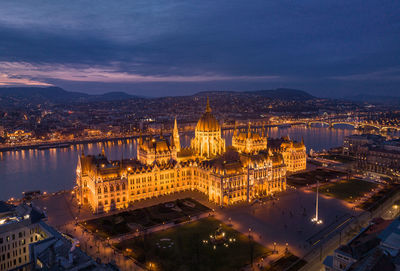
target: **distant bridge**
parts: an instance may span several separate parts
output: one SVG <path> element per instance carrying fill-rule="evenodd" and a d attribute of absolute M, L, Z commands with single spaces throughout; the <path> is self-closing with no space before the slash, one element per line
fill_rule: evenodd
<path fill-rule="evenodd" d="M 395 130 L 400 131 L 400 126 L 394 125 L 381 124 L 367 121 L 357 122 L 359 121 L 347 121 L 343 120 L 339 121 L 319 120 L 312 120 L 308 121 L 302 122 L 309 127 L 313 124 L 323 124 L 327 126 L 329 126 L 329 128 L 334 128 L 335 125 L 347 125 L 352 126 L 356 129 L 358 129 L 364 127 L 372 127 L 380 131 Z"/>

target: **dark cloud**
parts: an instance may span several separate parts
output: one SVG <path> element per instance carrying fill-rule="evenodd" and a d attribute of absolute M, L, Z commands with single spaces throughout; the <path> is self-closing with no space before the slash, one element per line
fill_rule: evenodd
<path fill-rule="evenodd" d="M 302 88 L 320 96 L 338 95 L 346 95 L 346 91 L 369 93 L 397 94 L 399 83 L 397 77 L 400 60 L 400 1 L 316 1 L 229 1 L 118 1 L 86 2 L 56 3 L 52 1 L 25 1 L 0 3 L 0 63 L 24 63 L 49 72 L 47 77 L 41 72 L 34 73 L 16 69 L 0 71 L 10 76 L 22 75 L 43 82 L 57 84 L 68 89 L 95 92 L 120 90 L 149 93 L 162 96 L 167 89 L 170 94 L 182 94 L 207 89 L 266 89 L 276 87 L 289 87 Z M 95 82 L 74 80 L 78 75 L 74 77 L 51 73 L 51 64 L 58 68 L 63 65 L 71 72 L 86 72 L 89 67 L 95 67 L 99 76 L 93 77 Z M 127 73 L 124 83 L 98 81 L 103 69 L 108 77 L 112 73 L 118 74 L 118 79 Z M 202 80 L 183 80 L 185 76 L 198 76 Z M 150 79 L 135 81 L 136 76 L 146 76 Z M 171 78 L 160 82 L 158 77 Z M 151 78 L 155 78 L 157 82 L 151 82 Z M 392 76 L 384 76 L 389 72 Z M 210 80 L 204 80 L 209 75 Z"/>

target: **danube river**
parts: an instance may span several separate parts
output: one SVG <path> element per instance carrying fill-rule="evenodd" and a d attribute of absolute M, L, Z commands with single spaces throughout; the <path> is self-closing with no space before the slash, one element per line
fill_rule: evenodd
<path fill-rule="evenodd" d="M 135 157 L 136 153 L 137 142 L 134 140 L 125 140 L 103 143 L 98 143 L 77 145 L 62 149 L 32 150 L 26 150 L 12 151 L 0 153 L 0 200 L 6 200 L 12 197 L 20 197 L 23 191 L 37 190 L 53 192 L 65 189 L 70 189 L 74 186 L 75 176 L 75 172 L 79 154 L 84 150 L 85 154 L 98 154 L 104 143 L 106 155 L 111 159 L 117 159 Z M 290 139 L 300 140 L 303 136 L 307 149 L 307 153 L 311 149 L 318 151 L 342 145 L 344 137 L 355 132 L 351 128 L 335 129 L 312 127 L 308 128 L 301 125 L 288 128 L 267 128 L 268 135 L 272 138 L 289 135 Z M 188 146 L 194 133 L 181 135 L 181 141 L 183 146 Z M 223 131 L 223 136 L 226 140 L 227 145 L 231 145 L 232 130 Z"/>

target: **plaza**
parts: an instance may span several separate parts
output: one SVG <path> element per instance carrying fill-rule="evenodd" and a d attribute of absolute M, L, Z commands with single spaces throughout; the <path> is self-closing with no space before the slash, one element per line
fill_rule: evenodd
<path fill-rule="evenodd" d="M 301 258 L 313 247 L 318 240 L 322 240 L 339 228 L 342 223 L 352 216 L 359 214 L 362 210 L 354 209 L 345 202 L 334 198 L 320 197 L 319 202 L 319 214 L 324 223 L 318 226 L 310 221 L 315 214 L 315 192 L 303 188 L 299 189 L 290 189 L 271 198 L 265 199 L 252 204 L 239 204 L 222 208 L 209 201 L 206 196 L 195 191 L 189 191 L 167 195 L 165 197 L 139 201 L 135 206 L 131 207 L 127 211 L 140 209 L 179 199 L 191 198 L 209 208 L 212 215 L 219 221 L 246 236 L 250 233 L 253 240 L 271 252 L 277 250 L 278 254 L 271 254 L 263 259 L 264 266 L 276 260 L 285 255 L 286 250 Z M 97 215 L 92 214 L 89 209 L 80 208 L 75 204 L 74 195 L 71 191 L 48 196 L 35 201 L 34 204 L 45 210 L 48 216 L 48 223 L 56 227 L 63 232 L 67 232 L 82 241 L 81 247 L 96 257 L 106 260 L 114 259 L 119 263 L 123 270 L 133 270 L 124 268 L 124 266 L 134 266 L 137 271 L 141 269 L 139 261 L 124 251 L 116 249 L 111 245 L 119 243 L 118 239 L 108 240 L 91 233 L 79 224 L 91 219 L 96 219 L 119 213 L 119 212 Z M 159 228 L 161 234 L 180 226 L 173 226 L 166 228 Z M 259 258 L 255 264 L 261 263 Z"/>
<path fill-rule="evenodd" d="M 138 237 L 126 240 L 116 244 L 116 247 L 125 253 L 137 259 L 143 264 L 153 270 L 240 270 L 251 264 L 251 262 L 266 256 L 272 254 L 272 251 L 253 241 L 252 234 L 243 234 L 233 229 L 229 226 L 214 218 L 206 218 L 175 227 Z"/>

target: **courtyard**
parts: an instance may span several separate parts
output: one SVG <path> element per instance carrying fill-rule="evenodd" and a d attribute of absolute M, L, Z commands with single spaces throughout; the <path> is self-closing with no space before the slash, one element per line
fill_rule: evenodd
<path fill-rule="evenodd" d="M 93 227 L 90 234 L 76 224 L 77 220 L 81 226 L 85 221 L 92 220 L 101 221 L 102 217 L 117 219 L 115 215 L 123 213 L 156 206 L 181 199 L 191 198 L 208 209 L 214 209 L 215 218 L 231 228 L 247 236 L 250 229 L 252 239 L 266 249 L 267 253 L 273 250 L 275 242 L 277 254 L 268 255 L 264 262 L 264 267 L 283 256 L 287 247 L 289 252 L 301 258 L 315 243 L 337 230 L 342 223 L 351 216 L 359 213 L 359 209 L 353 209 L 344 201 L 329 197 L 320 197 L 319 206 L 319 215 L 324 224 L 316 225 L 310 221 L 315 214 L 315 192 L 309 189 L 290 189 L 278 194 L 272 198 L 263 200 L 251 205 L 244 204 L 221 208 L 209 202 L 204 195 L 195 191 L 173 194 L 136 203 L 132 209 L 101 215 L 95 215 L 86 210 L 77 207 L 71 193 L 51 196 L 35 201 L 36 206 L 43 207 L 48 215 L 48 222 L 64 232 L 69 232 L 80 240 L 82 244 L 87 243 L 87 249 L 93 246 L 93 255 L 100 255 L 106 259 L 110 259 L 114 257 L 123 264 L 124 260 L 122 253 L 113 254 L 104 239 L 104 235 L 102 239 Z M 140 232 L 140 238 L 150 238 L 151 234 L 161 234 L 178 229 L 183 229 L 192 223 L 181 223 L 171 228 L 156 232 L 144 230 Z M 133 243 L 135 233 L 127 233 L 125 247 L 119 247 L 123 253 L 130 253 L 129 241 Z M 281 260 L 269 270 L 279 270 L 278 266 L 286 266 L 287 260 Z M 202 241 L 201 236 L 189 238 L 189 246 L 197 238 Z M 133 223 L 124 221 L 130 230 L 135 228 Z M 167 240 L 157 242 L 162 246 L 169 245 Z M 118 235 L 120 231 L 106 233 L 105 229 L 103 234 Z M 230 251 L 228 256 L 220 256 L 227 258 L 237 257 Z M 145 222 L 136 220 L 138 224 L 145 226 Z M 144 263 L 148 264 L 150 260 L 155 258 L 146 258 Z M 120 238 L 116 236 L 113 240 L 118 243 Z M 161 239 L 173 239 L 169 237 L 156 237 Z M 245 259 L 251 259 L 248 252 Z M 164 229 L 163 224 L 159 228 Z M 140 242 L 139 238 L 134 242 Z M 100 246 L 99 252 L 96 246 Z M 197 259 L 191 259 L 192 263 Z M 135 259 L 140 256 L 136 254 Z M 122 221 L 119 217 L 117 221 Z M 254 258 L 256 262 L 256 253 Z"/>
<path fill-rule="evenodd" d="M 193 217 L 212 210 L 191 198 L 183 198 L 142 208 L 128 211 L 124 211 L 119 213 L 89 220 L 83 222 L 83 226 L 89 230 L 104 238 L 111 238 L 137 231 L 142 231 L 158 225 L 165 224 L 173 222 L 177 224 L 188 221 Z"/>
<path fill-rule="evenodd" d="M 261 257 L 270 255 L 273 252 L 254 241 L 252 233 L 244 234 L 237 231 L 228 225 L 214 218 L 205 218 L 199 220 L 165 230 L 144 235 L 123 241 L 115 246 L 120 250 L 136 259 L 141 263 L 153 270 L 238 270 L 250 264 L 253 258 L 254 262 Z"/>

